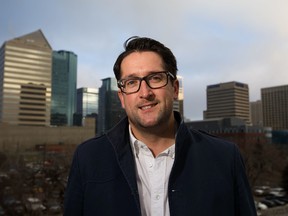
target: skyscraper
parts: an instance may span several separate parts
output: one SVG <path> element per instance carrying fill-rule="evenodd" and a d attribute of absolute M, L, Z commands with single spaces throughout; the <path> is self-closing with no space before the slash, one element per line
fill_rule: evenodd
<path fill-rule="evenodd" d="M 73 126 L 73 115 L 76 111 L 76 107 L 77 89 L 76 90 L 77 82 L 77 55 L 72 52 L 61 50 L 63 51 L 53 51 L 53 61 L 52 74 L 52 94 L 51 117 L 51 125 L 62 125 Z"/>
<path fill-rule="evenodd" d="M 249 96 L 249 90 L 248 85 L 238 82 L 234 82 L 221 83 L 207 86 L 206 92 L 207 96 L 207 109 L 204 117 L 205 119 L 229 117 L 236 117 L 244 120 L 248 124 L 250 124 Z"/>
<path fill-rule="evenodd" d="M 113 127 L 121 118 L 125 116 L 125 112 L 122 108 L 120 100 L 118 96 L 118 92 L 117 81 L 115 78 L 104 78 L 106 79 L 102 79 L 102 85 L 99 89 L 99 109 L 97 122 L 97 126 L 98 130 L 97 133 L 98 135 L 102 134 L 106 131 Z"/>
<path fill-rule="evenodd" d="M 98 114 L 98 97 L 99 99 L 98 89 L 94 88 L 81 88 L 77 89 L 77 113 L 81 114 L 84 117 L 88 115 L 94 114 Z"/>
<path fill-rule="evenodd" d="M 261 89 L 261 96 L 263 111 L 263 123 L 265 127 L 272 127 L 273 130 L 287 130 L 288 128 L 288 85 L 282 85 L 284 86 L 279 86 L 264 88 Z"/>
<path fill-rule="evenodd" d="M 40 126 L 46 126 L 50 124 L 51 85 L 51 69 L 52 49 L 41 30 L 39 30 L 29 34 L 4 42 L 0 50 L 0 122 L 17 125 Z"/>

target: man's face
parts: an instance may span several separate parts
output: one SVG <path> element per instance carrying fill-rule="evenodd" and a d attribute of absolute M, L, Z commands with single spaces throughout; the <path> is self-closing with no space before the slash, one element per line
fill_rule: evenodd
<path fill-rule="evenodd" d="M 129 121 L 132 127 L 152 128 L 165 125 L 173 118 L 173 102 L 178 96 L 179 85 L 178 80 L 174 80 L 172 84 L 171 83 L 170 77 L 168 77 L 168 84 L 162 88 L 156 89 L 151 89 L 144 80 L 141 82 L 141 86 L 138 92 L 130 94 L 125 94 L 119 90 L 118 95 L 121 101 L 122 106 L 125 110 L 129 119 Z M 143 77 L 156 72 L 164 71 L 163 64 L 161 57 L 155 52 L 146 51 L 144 52 L 133 52 L 124 58 L 121 65 L 121 80 L 130 77 Z"/>

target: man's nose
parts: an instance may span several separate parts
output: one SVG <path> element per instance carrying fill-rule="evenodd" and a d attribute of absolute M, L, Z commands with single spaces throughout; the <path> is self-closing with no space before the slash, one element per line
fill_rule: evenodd
<path fill-rule="evenodd" d="M 141 80 L 140 87 L 139 91 L 140 97 L 144 98 L 151 97 L 152 94 L 153 96 L 153 92 L 152 90 L 149 86 L 145 80 Z"/>

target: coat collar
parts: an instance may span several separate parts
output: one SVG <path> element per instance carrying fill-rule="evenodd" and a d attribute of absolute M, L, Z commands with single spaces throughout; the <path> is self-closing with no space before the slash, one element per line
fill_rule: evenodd
<path fill-rule="evenodd" d="M 128 169 L 130 175 L 131 172 L 134 176 L 135 171 L 134 162 L 131 146 L 130 147 L 129 128 L 128 118 L 127 116 L 121 120 L 118 124 L 109 131 L 107 133 L 108 138 L 114 148 L 116 154 L 120 165 L 124 165 L 124 167 L 129 164 L 129 171 Z M 175 111 L 174 112 L 174 117 L 178 126 L 178 130 L 177 130 L 175 143 L 176 145 L 176 154 L 181 152 L 185 146 L 183 144 L 188 142 L 187 137 L 191 137 L 186 135 L 189 133 L 189 130 L 182 119 L 180 113 Z M 133 170 L 134 171 L 130 172 L 132 168 Z"/>

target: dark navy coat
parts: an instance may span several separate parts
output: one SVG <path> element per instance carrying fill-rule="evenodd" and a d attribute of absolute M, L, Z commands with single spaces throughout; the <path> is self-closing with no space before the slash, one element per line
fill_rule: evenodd
<path fill-rule="evenodd" d="M 170 216 L 256 216 L 255 206 L 245 172 L 245 168 L 240 154 L 236 145 L 204 133 L 194 130 L 189 130 L 181 120 L 179 114 L 175 112 L 175 117 L 180 124 L 176 137 L 175 159 L 169 179 L 168 192 L 170 212 Z M 135 164 L 129 141 L 128 121 L 126 117 L 116 126 L 106 134 L 100 137 L 91 139 L 78 146 L 75 152 L 72 164 L 65 195 L 64 216 L 141 216 L 135 169 Z"/>

